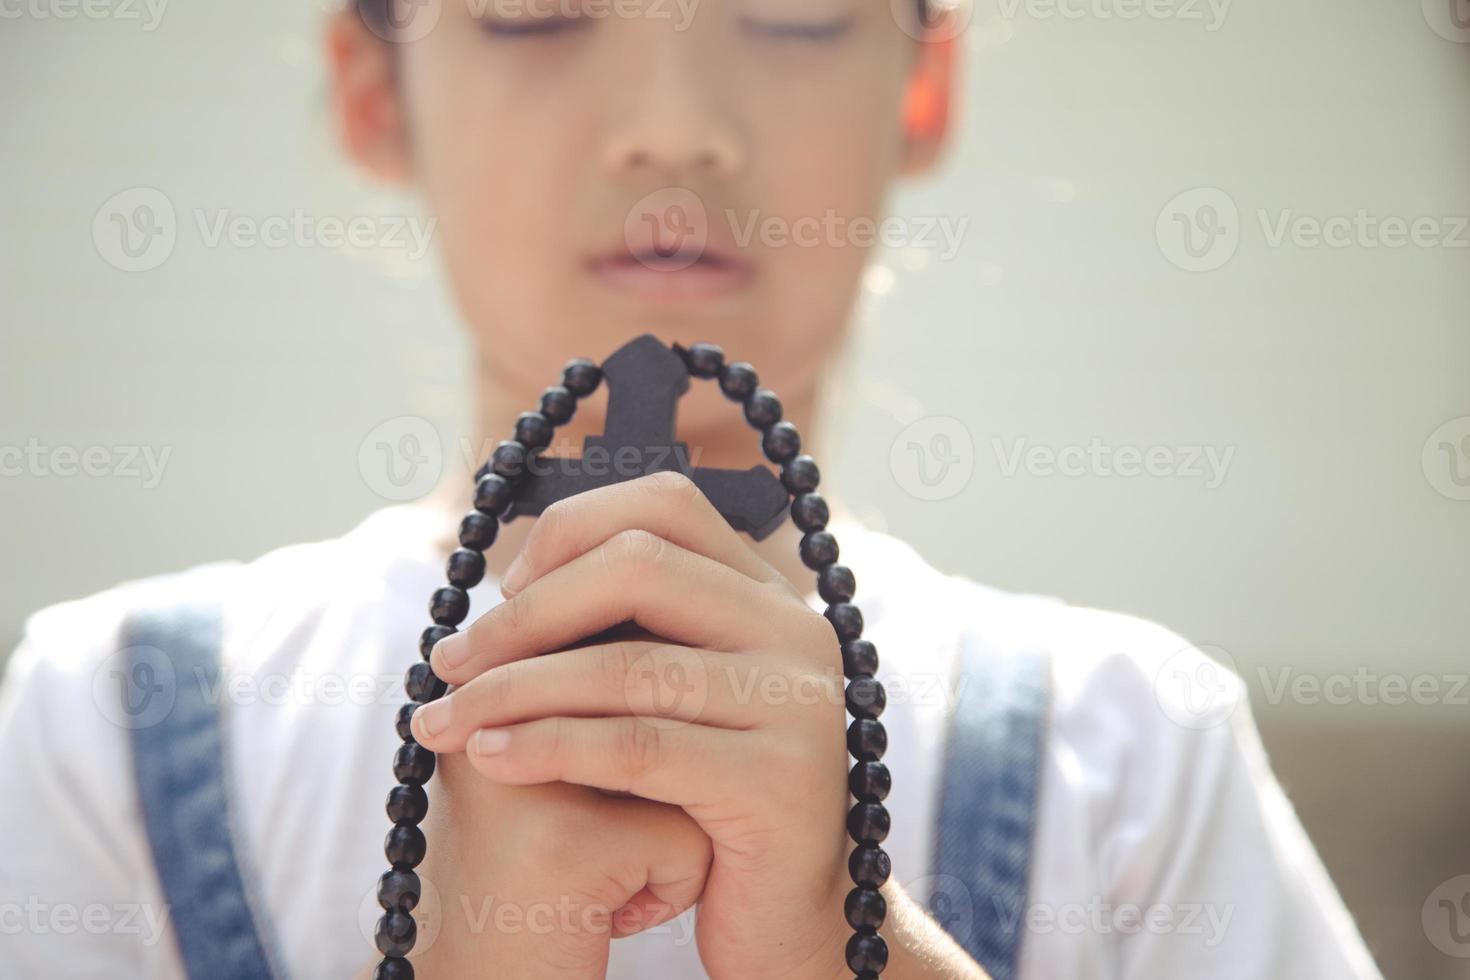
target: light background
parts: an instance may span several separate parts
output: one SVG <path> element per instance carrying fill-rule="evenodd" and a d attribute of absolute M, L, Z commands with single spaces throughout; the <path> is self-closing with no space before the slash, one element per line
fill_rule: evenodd
<path fill-rule="evenodd" d="M 1223 13 L 1189 3 L 1190 17 L 1122 19 L 1110 0 L 1055 6 L 997 1 L 979 6 L 971 29 L 964 131 L 942 175 L 898 194 L 895 214 L 969 219 L 961 251 L 949 262 L 904 250 L 873 274 L 825 469 L 868 519 L 913 543 L 937 565 L 1000 586 L 1143 614 L 1228 653 L 1248 681 L 1272 757 L 1389 977 L 1470 977 L 1470 960 L 1447 957 L 1427 940 L 1420 912 L 1432 888 L 1469 870 L 1470 706 L 1316 703 L 1270 696 L 1262 678 L 1422 677 L 1447 695 L 1470 668 L 1470 501 L 1454 476 L 1470 472 L 1470 442 L 1456 458 L 1426 441 L 1447 422 L 1454 440 L 1470 431 L 1470 232 L 1458 231 L 1459 247 L 1272 246 L 1260 216 L 1470 216 L 1470 29 L 1450 30 L 1450 6 L 1369 0 L 1240 0 Z M 0 478 L 5 588 L 0 591 L 0 647 L 11 648 L 29 611 L 127 579 L 341 533 L 384 502 L 358 467 L 359 447 L 378 423 L 408 414 L 433 420 L 452 459 L 465 401 L 464 345 L 434 272 L 321 248 L 205 247 L 191 217 L 196 208 L 242 215 L 402 213 L 403 202 L 370 200 L 339 163 L 327 137 L 317 39 L 321 5 L 276 1 L 169 5 L 155 31 L 136 21 L 23 17 L 0 24 L 0 173 L 0 446 L 147 446 L 171 452 L 162 483 L 29 472 Z M 1059 449 L 1098 439 L 1107 447 L 1196 446 L 1234 451 L 1221 486 L 1198 477 L 1008 474 L 993 440 Z M 108 265 L 93 238 L 93 217 L 112 195 L 136 186 L 160 189 L 180 213 L 178 245 L 158 269 L 128 274 Z M 1218 270 L 1188 273 L 1171 262 L 1155 223 L 1176 194 L 1211 187 L 1237 207 L 1238 250 Z M 974 467 L 961 492 L 927 502 L 904 426 L 936 417 L 956 418 L 962 437 L 923 462 Z"/>

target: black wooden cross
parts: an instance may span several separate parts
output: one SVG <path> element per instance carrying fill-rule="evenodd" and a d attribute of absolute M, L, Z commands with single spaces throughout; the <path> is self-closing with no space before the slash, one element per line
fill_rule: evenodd
<path fill-rule="evenodd" d="M 554 502 L 584 491 L 629 480 L 658 471 L 675 470 L 688 475 L 736 531 L 745 531 L 757 542 L 772 533 L 786 517 L 789 494 L 779 479 L 761 464 L 742 471 L 692 466 L 687 445 L 674 439 L 677 401 L 689 388 L 689 372 L 682 357 L 649 333 L 624 345 L 601 365 L 608 388 L 607 415 L 603 434 L 585 437 L 582 458 L 534 457 L 508 516 L 539 515 Z"/>

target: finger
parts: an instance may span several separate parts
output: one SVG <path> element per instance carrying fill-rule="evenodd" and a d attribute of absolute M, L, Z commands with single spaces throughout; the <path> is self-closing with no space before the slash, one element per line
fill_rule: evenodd
<path fill-rule="evenodd" d="M 626 875 L 613 866 L 607 869 L 610 880 L 630 880 L 635 890 L 612 915 L 611 924 L 613 937 L 629 936 L 669 921 L 693 906 L 703 893 L 712 860 L 712 845 L 710 839 L 692 818 L 679 808 L 644 800 L 613 800 L 609 808 L 615 827 L 608 828 L 611 835 L 621 842 L 631 838 L 633 846 L 629 850 L 638 857 Z"/>
<path fill-rule="evenodd" d="M 467 754 L 470 764 L 484 776 L 496 782 L 517 786 L 561 781 L 610 791 L 630 793 L 645 799 L 685 807 L 720 804 L 752 791 L 760 777 L 751 767 L 760 735 L 694 725 L 669 728 L 634 717 L 590 718 L 553 717 L 497 729 L 481 729 L 470 739 Z"/>
<path fill-rule="evenodd" d="M 662 637 L 685 645 L 727 651 L 757 649 L 769 643 L 773 630 L 789 636 L 796 630 L 804 643 L 815 638 L 814 621 L 832 629 L 787 589 L 756 581 L 720 563 L 641 530 L 623 530 L 593 550 L 549 572 L 519 594 L 490 609 L 469 627 L 438 642 L 430 655 L 435 674 L 452 684 L 463 684 L 491 667 L 555 650 L 629 620 Z"/>
<path fill-rule="evenodd" d="M 597 546 L 624 529 L 642 529 L 723 564 L 757 581 L 766 582 L 780 578 L 775 569 L 758 556 L 690 479 L 678 472 L 666 471 L 586 491 L 553 503 L 536 521 L 502 583 L 502 593 L 509 598 L 541 576 Z"/>

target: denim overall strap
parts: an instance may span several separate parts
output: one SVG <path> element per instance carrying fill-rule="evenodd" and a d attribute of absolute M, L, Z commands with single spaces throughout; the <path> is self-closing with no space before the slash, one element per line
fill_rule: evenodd
<path fill-rule="evenodd" d="M 134 771 L 146 831 L 187 976 L 214 980 L 270 980 L 282 977 L 252 891 L 248 870 L 238 861 L 226 777 L 226 748 L 219 708 L 221 615 L 217 604 L 202 602 L 140 609 L 131 614 L 123 627 L 123 643 L 128 655 L 125 709 L 135 722 L 130 725 Z M 162 702 L 150 709 L 147 699 L 155 697 Z"/>
<path fill-rule="evenodd" d="M 1015 980 L 1018 972 L 1028 887 L 1028 875 L 1046 734 L 1049 697 L 1048 659 L 1040 653 L 995 650 L 969 636 L 960 653 L 958 698 L 947 741 L 933 863 L 935 874 L 927 906 L 931 914 L 988 972 L 992 980 Z"/>

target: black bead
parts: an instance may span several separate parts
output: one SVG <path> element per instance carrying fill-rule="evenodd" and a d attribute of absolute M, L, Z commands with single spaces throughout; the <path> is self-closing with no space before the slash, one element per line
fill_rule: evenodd
<path fill-rule="evenodd" d="M 876 648 L 872 642 L 860 639 L 844 644 L 842 648 L 845 675 L 850 678 L 865 674 L 869 675 L 877 673 L 879 664 L 879 658 Z"/>
<path fill-rule="evenodd" d="M 453 552 L 447 561 L 446 572 L 447 578 L 450 584 L 463 590 L 468 590 L 479 584 L 483 578 L 486 566 L 485 559 L 481 553 L 472 549 L 461 548 Z"/>
<path fill-rule="evenodd" d="M 410 700 L 420 703 L 427 703 L 443 697 L 447 690 L 447 684 L 434 673 L 430 664 L 424 661 L 419 661 L 410 666 L 405 675 L 405 690 Z"/>
<path fill-rule="evenodd" d="M 555 428 L 550 419 L 540 412 L 527 412 L 519 415 L 514 428 L 514 439 L 531 448 L 542 448 L 548 445 L 554 433 Z"/>
<path fill-rule="evenodd" d="M 419 876 L 412 871 L 389 870 L 380 877 L 377 889 L 377 897 L 381 907 L 389 911 L 396 909 L 407 913 L 415 908 L 421 896 L 421 882 Z"/>
<path fill-rule="evenodd" d="M 882 802 L 891 790 L 891 774 L 882 762 L 858 762 L 851 769 L 849 775 L 849 790 L 859 802 Z"/>
<path fill-rule="evenodd" d="M 388 957 L 380 961 L 373 974 L 372 980 L 414 980 L 414 968 L 411 962 L 403 958 L 397 957 Z"/>
<path fill-rule="evenodd" d="M 506 440 L 498 443 L 492 453 L 491 464 L 492 473 L 500 475 L 513 483 L 524 475 L 529 451 L 524 444 L 514 440 Z"/>
<path fill-rule="evenodd" d="M 385 956 L 404 957 L 413 947 L 416 937 L 416 923 L 412 916 L 402 911 L 394 910 L 385 913 L 378 921 L 375 933 L 376 946 Z"/>
<path fill-rule="evenodd" d="M 854 805 L 848 814 L 847 827 L 851 838 L 859 844 L 872 845 L 880 844 L 888 835 L 890 828 L 890 815 L 881 803 L 860 803 Z"/>
<path fill-rule="evenodd" d="M 602 379 L 602 369 L 593 361 L 583 358 L 578 358 L 568 362 L 563 371 L 562 386 L 579 399 L 589 396 L 596 390 Z"/>
<path fill-rule="evenodd" d="M 824 614 L 836 631 L 840 643 L 847 643 L 860 638 L 864 624 L 860 609 L 854 604 L 843 602 L 829 605 Z"/>
<path fill-rule="evenodd" d="M 762 439 L 762 448 L 769 461 L 778 464 L 784 464 L 796 457 L 801 447 L 801 437 L 795 426 L 788 422 L 780 422 L 765 430 Z"/>
<path fill-rule="evenodd" d="M 858 718 L 851 723 L 847 730 L 847 742 L 850 755 L 861 761 L 879 761 L 887 749 L 886 731 L 881 722 L 874 719 Z"/>
<path fill-rule="evenodd" d="M 881 973 L 888 961 L 888 947 L 882 937 L 875 933 L 863 932 L 851 937 L 846 946 L 846 961 L 850 969 L 859 974 L 866 972 Z"/>
<path fill-rule="evenodd" d="M 859 886 L 854 888 L 848 893 L 845 903 L 845 913 L 848 923 L 856 930 L 875 930 L 882 926 L 886 915 L 886 901 L 879 890 Z"/>
<path fill-rule="evenodd" d="M 724 366 L 724 352 L 719 346 L 707 343 L 696 343 L 687 348 L 679 344 L 674 344 L 674 349 L 683 359 L 689 373 L 696 378 L 709 379 L 720 375 Z"/>
<path fill-rule="evenodd" d="M 499 524 L 495 516 L 491 516 L 484 513 L 476 512 L 468 514 L 462 521 L 459 530 L 459 541 L 464 547 L 483 552 L 493 544 L 497 536 Z"/>
<path fill-rule="evenodd" d="M 576 396 L 563 386 L 553 386 L 546 389 L 543 393 L 540 404 L 540 410 L 553 424 L 558 426 L 566 424 L 573 417 L 576 407 Z"/>
<path fill-rule="evenodd" d="M 410 725 L 413 714 L 418 707 L 418 703 L 410 702 L 400 706 L 395 723 L 395 729 L 401 740 L 405 742 L 412 741 L 413 737 Z"/>
<path fill-rule="evenodd" d="M 414 742 L 407 742 L 400 746 L 395 755 L 393 765 L 393 773 L 400 783 L 411 785 L 421 785 L 430 779 L 435 769 L 436 758 L 433 752 Z"/>
<path fill-rule="evenodd" d="M 823 497 L 816 493 L 804 493 L 794 499 L 791 505 L 790 511 L 794 524 L 805 533 L 824 530 L 830 517 L 829 508 Z"/>
<path fill-rule="evenodd" d="M 760 389 L 750 396 L 746 402 L 744 411 L 747 421 L 756 428 L 766 429 L 781 421 L 783 409 L 779 398 L 772 392 L 766 389 Z"/>
<path fill-rule="evenodd" d="M 828 531 L 816 531 L 805 534 L 800 543 L 800 553 L 803 563 L 810 569 L 817 571 L 837 560 L 839 556 L 839 548 L 835 537 Z"/>
<path fill-rule="evenodd" d="M 873 846 L 859 846 L 851 852 L 848 864 L 850 876 L 855 884 L 879 889 L 891 876 L 891 859 L 881 847 Z"/>
<path fill-rule="evenodd" d="M 385 842 L 385 854 L 391 865 L 397 870 L 410 870 L 418 865 L 424 858 L 426 851 L 426 841 L 422 832 L 417 826 L 409 824 L 396 824 L 389 830 Z"/>
<path fill-rule="evenodd" d="M 417 824 L 422 822 L 428 811 L 428 796 L 422 785 L 399 784 L 391 789 L 386 804 L 386 813 L 393 823 Z"/>
<path fill-rule="evenodd" d="M 723 393 L 732 400 L 744 402 L 754 394 L 759 386 L 758 375 L 750 364 L 745 362 L 736 362 L 727 366 L 720 372 L 719 384 Z"/>
<path fill-rule="evenodd" d="M 419 650 L 424 660 L 428 659 L 435 644 L 441 640 L 457 632 L 454 627 L 435 625 L 425 629 L 421 635 L 419 645 Z"/>
<path fill-rule="evenodd" d="M 820 482 L 820 470 L 812 456 L 802 454 L 790 459 L 783 468 L 781 476 L 783 484 L 791 495 L 801 495 L 816 490 Z"/>
<path fill-rule="evenodd" d="M 846 705 L 849 712 L 854 718 L 876 718 L 880 717 L 886 705 L 886 692 L 881 682 L 870 676 L 858 676 L 851 680 L 846 689 Z"/>
<path fill-rule="evenodd" d="M 435 624 L 445 626 L 458 626 L 467 616 L 469 609 L 469 598 L 463 590 L 453 586 L 440 587 L 433 595 L 429 607 L 431 617 Z"/>
<path fill-rule="evenodd" d="M 834 563 L 825 567 L 819 572 L 817 582 L 819 594 L 824 601 L 833 604 L 850 602 L 856 590 L 855 577 L 851 569 L 844 565 Z"/>
<path fill-rule="evenodd" d="M 478 480 L 475 490 L 474 506 L 480 513 L 496 517 L 502 515 L 514 500 L 514 489 L 510 481 L 505 477 L 495 473 L 487 473 Z"/>

